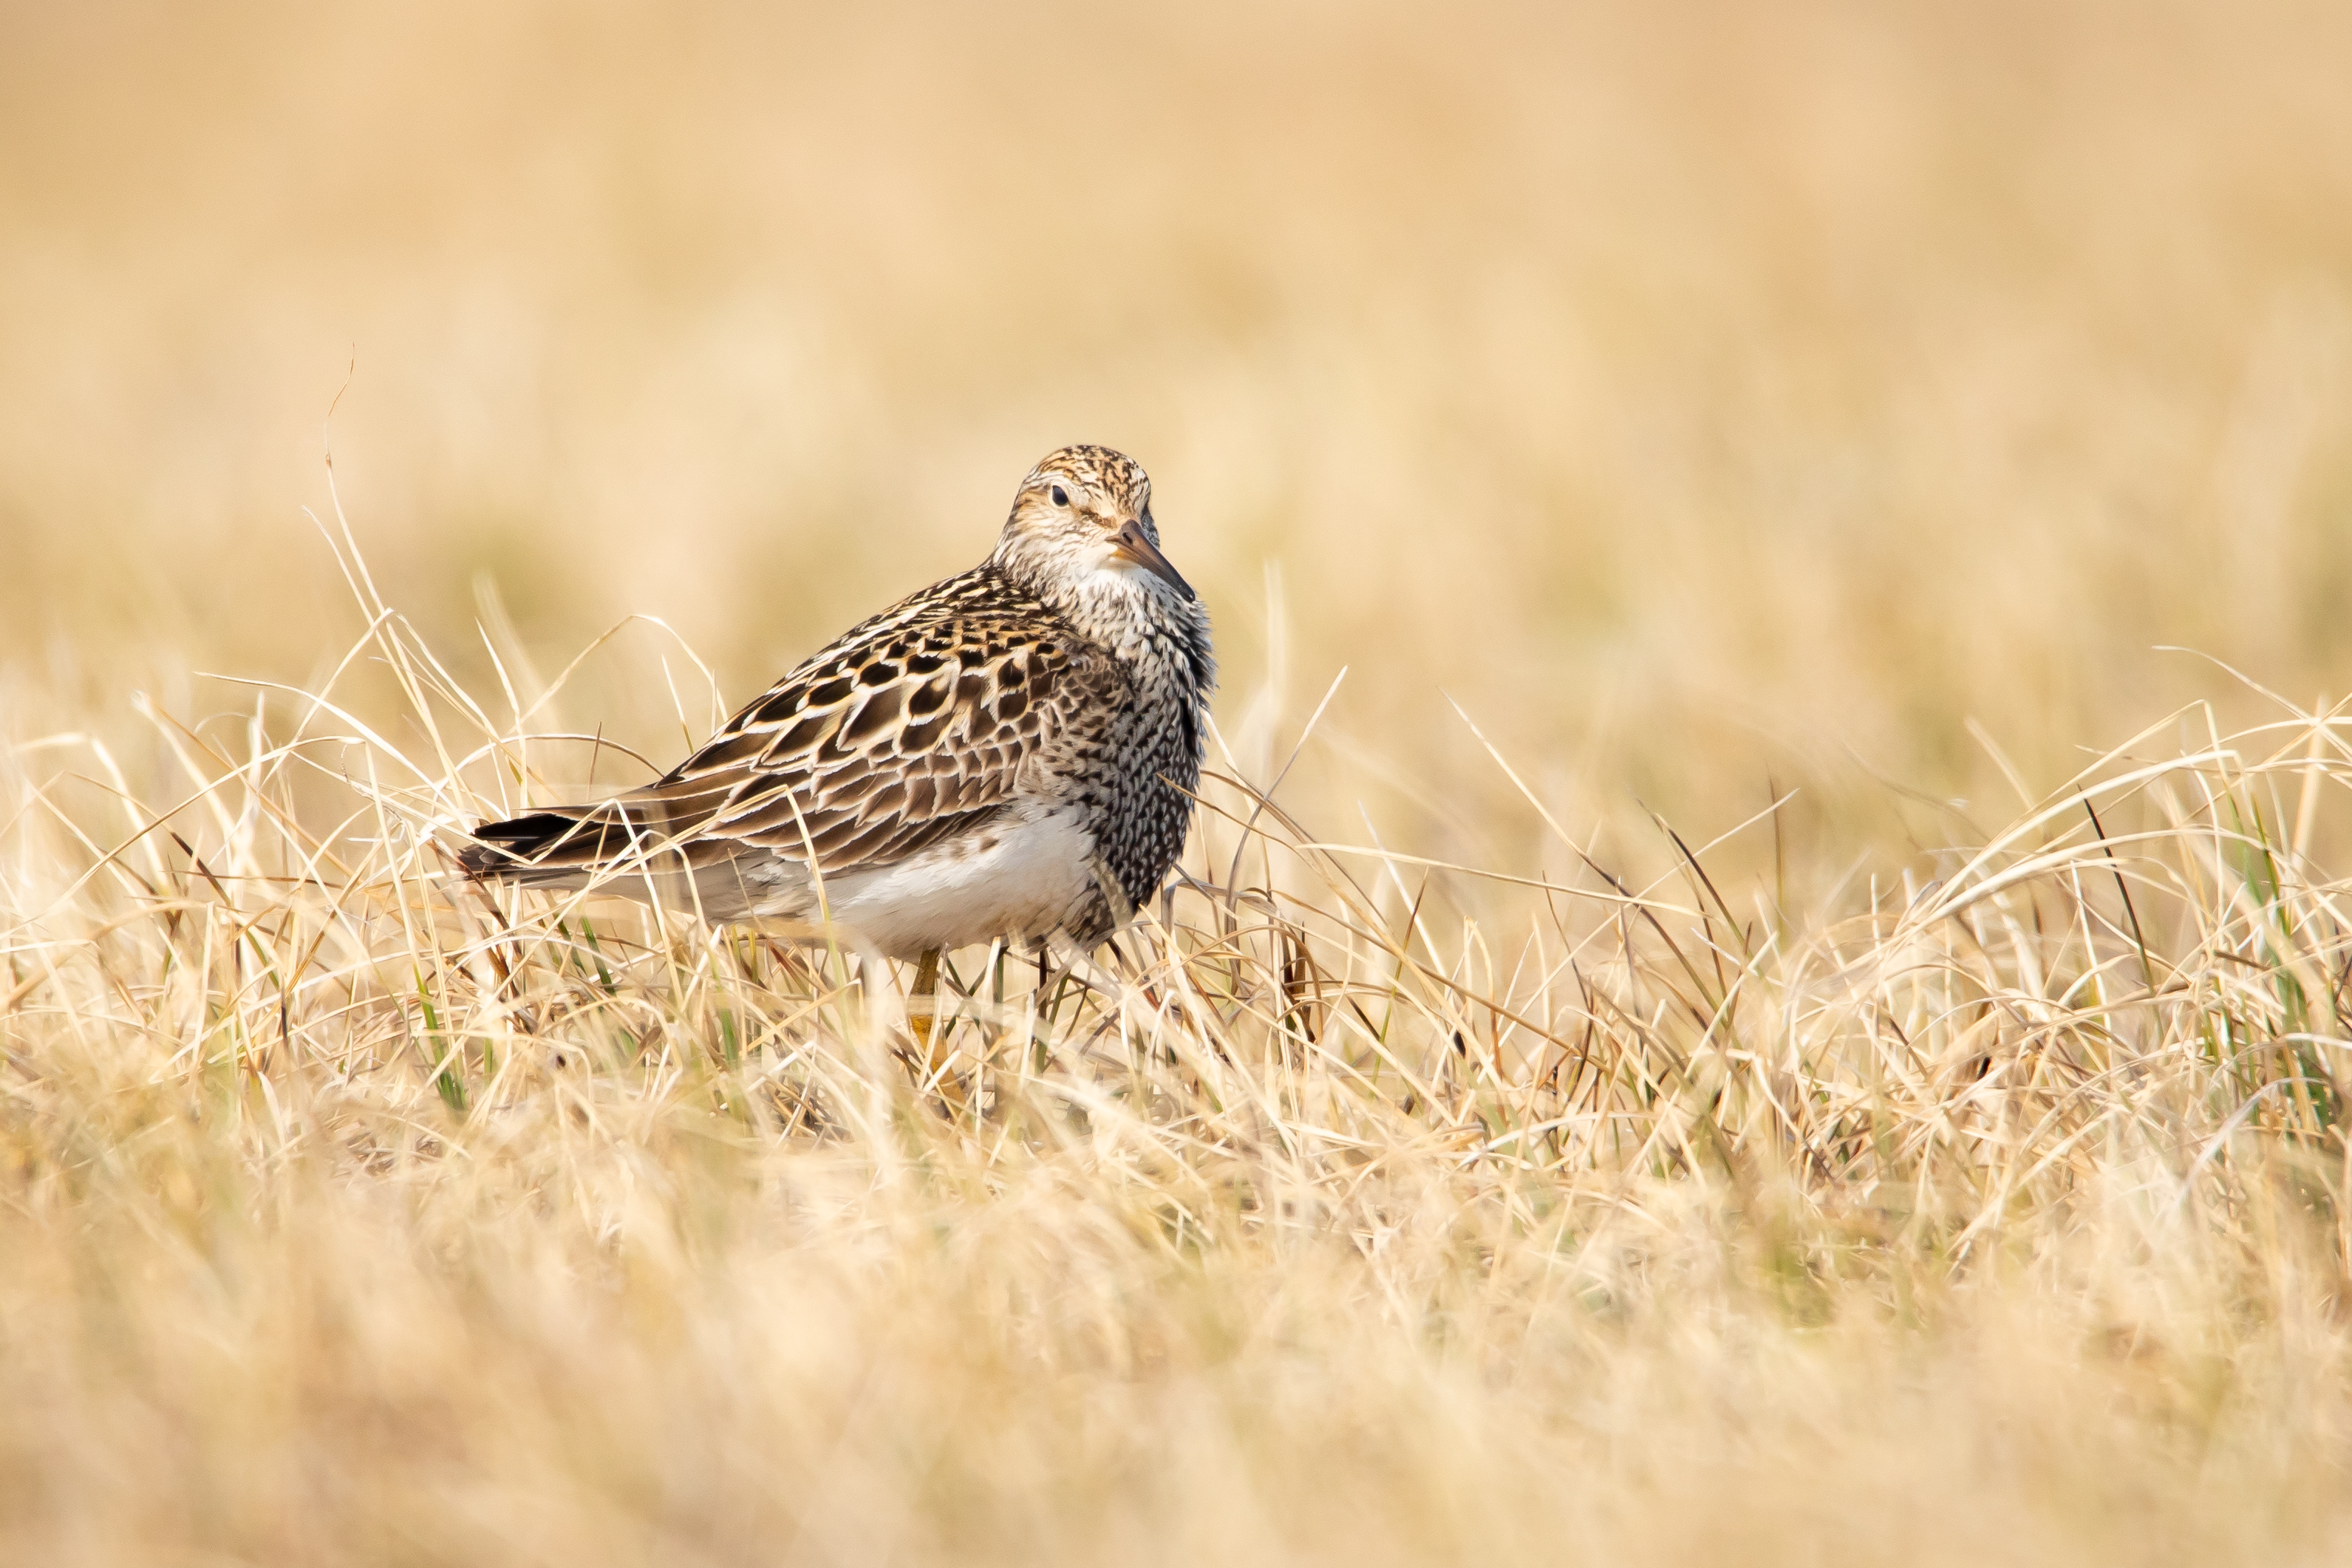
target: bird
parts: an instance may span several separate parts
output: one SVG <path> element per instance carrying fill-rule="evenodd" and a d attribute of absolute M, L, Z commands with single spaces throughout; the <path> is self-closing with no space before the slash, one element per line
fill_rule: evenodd
<path fill-rule="evenodd" d="M 473 881 L 616 894 L 814 941 L 835 933 L 849 949 L 919 963 L 909 1020 L 928 1053 L 930 1007 L 942 952 L 998 939 L 1045 950 L 1057 933 L 1091 951 L 1154 897 L 1182 849 L 1192 813 L 1216 672 L 1208 611 L 1161 549 L 1148 474 L 1134 459 L 1103 446 L 1072 445 L 1051 452 L 1024 477 L 989 557 L 865 620 L 778 679 L 659 780 L 593 805 L 548 807 L 477 826 L 457 859 Z"/>

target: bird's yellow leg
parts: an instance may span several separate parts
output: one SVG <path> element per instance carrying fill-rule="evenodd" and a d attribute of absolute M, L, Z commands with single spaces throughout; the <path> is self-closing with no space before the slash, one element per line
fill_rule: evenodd
<path fill-rule="evenodd" d="M 938 949 L 922 952 L 908 1001 L 908 1022 L 929 1073 L 937 1074 L 943 1064 L 943 1058 L 936 1052 L 936 998 L 941 953 Z"/>

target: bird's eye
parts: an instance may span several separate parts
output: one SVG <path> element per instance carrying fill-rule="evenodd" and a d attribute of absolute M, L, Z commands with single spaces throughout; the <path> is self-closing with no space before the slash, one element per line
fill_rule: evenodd
<path fill-rule="evenodd" d="M 1053 485 L 1050 489 L 1051 500 L 1056 507 L 1066 508 L 1069 504 L 1069 499 L 1066 491 L 1061 485 Z"/>

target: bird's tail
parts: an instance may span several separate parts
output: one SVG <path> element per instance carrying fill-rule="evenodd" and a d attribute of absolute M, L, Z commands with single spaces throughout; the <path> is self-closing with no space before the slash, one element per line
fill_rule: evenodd
<path fill-rule="evenodd" d="M 474 830 L 474 841 L 460 848 L 457 860 L 469 879 L 549 889 L 583 889 L 600 875 L 624 868 L 633 856 L 642 858 L 656 847 L 643 823 L 635 821 L 625 808 L 608 803 L 598 806 L 549 808 L 508 820 L 485 824 Z"/>
<path fill-rule="evenodd" d="M 764 894 L 753 886 L 773 856 L 728 841 L 697 837 L 720 797 L 709 790 L 678 790 L 659 785 L 596 805 L 544 808 L 520 817 L 481 825 L 457 854 L 459 865 L 469 879 L 551 890 L 587 889 L 681 908 L 698 908 L 714 919 L 742 918 Z"/>

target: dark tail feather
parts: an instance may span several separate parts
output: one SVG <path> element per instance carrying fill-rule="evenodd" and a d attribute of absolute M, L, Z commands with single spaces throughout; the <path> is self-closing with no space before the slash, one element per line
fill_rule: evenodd
<path fill-rule="evenodd" d="M 698 911 L 713 920 L 748 919 L 754 908 L 754 893 L 768 901 L 775 892 L 772 853 L 730 841 L 697 840 L 691 829 L 709 816 L 716 795 L 708 791 L 668 797 L 635 796 L 592 806 L 553 808 L 480 826 L 457 856 L 469 879 L 552 890 L 592 890 Z M 751 885 L 762 869 L 770 873 L 756 890 Z"/>
<path fill-rule="evenodd" d="M 459 854 L 459 863 L 469 878 L 543 888 L 579 889 L 618 872 L 624 879 L 699 868 L 730 857 L 735 846 L 695 841 L 695 835 L 728 797 L 725 787 L 704 786 L 683 788 L 656 787 L 593 805 L 546 808 L 520 817 L 482 825 Z"/>
<path fill-rule="evenodd" d="M 466 846 L 458 853 L 459 866 L 473 879 L 508 881 L 528 886 L 583 886 L 591 874 L 623 859 L 646 844 L 644 827 L 609 806 L 545 810 L 512 819 L 483 825 L 475 830 L 476 842 Z"/>

